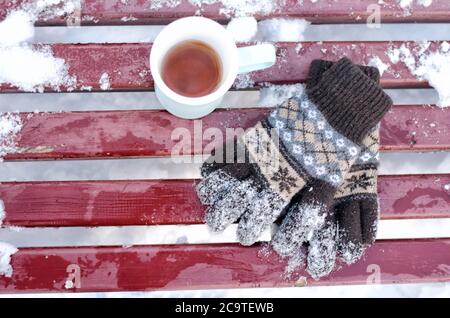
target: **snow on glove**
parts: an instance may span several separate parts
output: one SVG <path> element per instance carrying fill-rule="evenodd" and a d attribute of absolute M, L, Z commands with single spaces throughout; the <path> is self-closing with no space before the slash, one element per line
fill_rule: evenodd
<path fill-rule="evenodd" d="M 254 243 L 262 231 L 273 223 L 280 215 L 293 197 L 301 191 L 309 195 L 303 194 L 304 202 L 316 215 L 323 215 L 333 201 L 333 196 L 359 152 L 358 144 L 371 127 L 377 124 L 383 115 L 390 107 L 392 101 L 361 70 L 347 59 L 342 59 L 328 70 L 317 85 L 280 106 L 265 119 L 245 133 L 241 141 L 245 148 L 250 162 L 243 164 L 229 164 L 210 173 L 204 174 L 204 180 L 199 184 L 198 192 L 202 202 L 209 204 L 206 214 L 206 222 L 213 230 L 220 231 L 240 217 L 237 236 L 242 244 L 249 245 Z M 214 192 L 214 199 L 210 198 Z"/>
<path fill-rule="evenodd" d="M 325 134 L 310 128 L 307 124 L 300 125 L 302 131 L 320 138 L 313 148 L 304 147 L 306 156 L 312 154 L 318 159 L 309 167 L 312 178 L 307 182 L 307 186 L 295 199 L 298 203 L 296 207 L 290 209 L 272 241 L 272 245 L 276 252 L 283 256 L 290 256 L 297 251 L 301 244 L 312 239 L 315 232 L 320 238 L 316 241 L 323 242 L 328 240 L 329 244 L 316 245 L 312 244 L 311 249 L 329 255 L 327 249 L 333 250 L 334 218 L 333 214 L 334 198 L 350 168 L 359 154 L 361 143 L 370 130 L 374 128 L 392 105 L 392 101 L 375 82 L 358 67 L 346 59 L 341 59 L 324 72 L 317 83 L 307 88 L 306 93 L 311 105 L 315 106 L 323 116 L 329 127 L 323 130 Z M 317 174 L 319 168 L 326 166 L 324 173 Z M 314 62 L 311 66 L 311 75 L 316 71 Z M 311 167 L 316 170 L 316 174 L 311 173 Z M 325 232 L 329 233 L 328 237 L 323 236 Z M 324 261 L 317 266 L 324 266 Z"/>
<path fill-rule="evenodd" d="M 335 209 L 329 212 L 322 228 L 314 230 L 309 243 L 307 261 L 307 270 L 315 279 L 328 275 L 334 268 L 337 254 L 348 264 L 354 263 L 362 257 L 365 248 L 374 242 L 376 235 L 379 212 L 377 194 L 377 172 L 379 155 L 378 151 L 379 143 L 379 125 L 363 139 L 361 153 L 342 184 L 335 196 Z M 291 209 L 297 208 L 294 203 Z"/>
<path fill-rule="evenodd" d="M 363 139 L 361 153 L 336 194 L 334 199 L 335 209 L 328 212 L 322 228 L 313 230 L 309 226 L 304 230 L 313 232 L 302 237 L 310 236 L 309 243 L 307 270 L 315 279 L 329 274 L 335 265 L 337 250 L 346 263 L 353 263 L 361 257 L 366 244 L 372 243 L 376 235 L 378 216 L 377 187 L 377 177 L 379 138 L 379 125 Z M 306 84 L 307 88 L 316 85 L 323 73 L 331 67 L 334 62 L 322 60 L 314 60 L 310 68 L 309 78 Z M 376 83 L 379 83 L 380 74 L 376 68 L 364 66 L 359 66 L 362 71 Z M 298 209 L 298 204 L 295 199 L 289 210 Z M 307 224 L 308 215 L 303 214 L 301 223 Z"/>

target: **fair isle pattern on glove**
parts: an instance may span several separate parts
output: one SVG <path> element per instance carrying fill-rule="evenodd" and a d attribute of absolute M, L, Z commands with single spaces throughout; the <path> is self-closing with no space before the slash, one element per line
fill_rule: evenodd
<path fill-rule="evenodd" d="M 360 154 L 349 172 L 344 179 L 343 183 L 335 197 L 338 202 L 342 202 L 356 196 L 367 196 L 377 195 L 377 171 L 379 163 L 379 125 L 374 130 L 369 133 L 363 140 Z"/>
<path fill-rule="evenodd" d="M 377 180 L 379 161 L 379 126 L 363 140 L 363 149 L 361 155 L 355 163 L 347 175 L 341 188 L 336 197 L 335 213 L 337 221 L 340 225 L 338 235 L 338 250 L 339 254 L 348 265 L 360 259 L 367 245 L 371 245 L 375 241 L 379 216 L 379 208 L 377 192 Z"/>
<path fill-rule="evenodd" d="M 282 214 L 292 198 L 302 192 L 302 209 L 319 216 L 317 223 L 323 222 L 324 214 L 332 208 L 334 195 L 361 150 L 358 145 L 371 128 L 376 125 L 392 103 L 377 85 L 349 60 L 344 58 L 337 62 L 324 73 L 320 81 L 314 86 L 283 104 L 241 138 L 241 143 L 247 151 L 248 161 L 243 164 L 226 164 L 215 170 L 210 168 L 209 163 L 202 167 L 203 180 L 197 188 L 201 201 L 209 205 L 206 212 L 206 222 L 215 231 L 221 231 L 229 224 L 239 220 L 237 235 L 241 243 L 245 245 L 253 244 L 264 230 L 268 227 Z M 283 222 L 284 230 L 277 240 L 283 248 L 282 254 L 295 248 L 297 243 L 296 220 L 299 213 L 293 213 L 287 222 Z"/>
<path fill-rule="evenodd" d="M 250 132 L 250 138 L 246 134 L 243 139 L 251 158 L 257 164 L 260 174 L 281 197 L 288 200 L 314 178 L 319 179 L 337 187 L 343 182 L 343 176 L 350 168 L 360 151 L 360 147 L 333 129 L 313 104 L 308 99 L 305 93 L 297 98 L 290 99 L 270 114 L 266 121 L 261 122 L 255 127 L 255 131 Z M 270 130 L 275 131 L 280 141 L 278 149 L 273 142 L 270 150 L 273 156 L 266 154 L 260 156 L 261 149 L 267 149 L 262 145 L 267 145 L 271 139 L 269 134 Z M 260 160 L 267 157 L 272 158 L 278 158 L 278 163 L 274 160 Z"/>
<path fill-rule="evenodd" d="M 361 152 L 335 196 L 335 208 L 329 215 L 322 229 L 314 231 L 309 243 L 307 262 L 307 271 L 313 278 L 318 279 L 329 274 L 333 269 L 338 254 L 347 264 L 353 263 L 362 257 L 365 247 L 375 239 L 379 214 L 378 210 L 377 189 L 377 171 L 379 156 L 379 125 L 365 137 L 362 143 Z"/>

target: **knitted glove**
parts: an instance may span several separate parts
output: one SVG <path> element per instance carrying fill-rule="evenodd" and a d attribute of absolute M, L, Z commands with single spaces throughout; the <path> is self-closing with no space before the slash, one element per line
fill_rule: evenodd
<path fill-rule="evenodd" d="M 339 225 L 340 223 L 339 236 L 339 250 L 340 254 L 347 263 L 352 263 L 360 258 L 364 245 L 373 244 L 375 240 L 377 231 L 377 225 L 379 217 L 379 208 L 377 192 L 377 177 L 379 162 L 379 127 L 378 127 L 366 137 L 363 144 L 364 146 L 360 156 L 345 179 L 344 183 L 336 197 L 336 204 L 335 209 Z"/>
<path fill-rule="evenodd" d="M 302 205 L 307 213 L 317 214 L 324 221 L 325 212 L 330 210 L 334 195 L 357 156 L 360 149 L 359 144 L 370 129 L 376 125 L 392 103 L 389 97 L 355 65 L 345 58 L 339 61 L 327 70 L 316 85 L 294 99 L 289 100 L 243 135 L 238 144 L 242 144 L 246 154 L 233 157 L 246 160 L 244 164 L 229 164 L 210 173 L 204 173 L 204 180 L 198 185 L 198 193 L 202 202 L 209 205 L 206 214 L 206 222 L 215 231 L 223 230 L 226 226 L 240 218 L 237 235 L 241 243 L 245 245 L 253 244 L 264 229 L 272 224 L 282 213 L 294 195 L 302 192 Z M 285 231 L 285 252 L 295 247 L 295 239 L 296 233 Z"/>
<path fill-rule="evenodd" d="M 363 140 L 361 153 L 345 178 L 344 182 L 335 196 L 335 210 L 328 213 L 321 229 L 312 229 L 306 226 L 305 231 L 313 231 L 312 233 L 301 235 L 309 238 L 307 270 L 315 279 L 329 274 L 334 267 L 337 248 L 346 263 L 353 263 L 361 257 L 364 249 L 364 244 L 372 243 L 376 235 L 376 228 L 378 217 L 377 190 L 376 183 L 378 160 L 378 138 L 379 126 L 369 133 Z M 319 81 L 323 73 L 332 66 L 333 62 L 321 60 L 316 60 L 311 64 L 308 81 L 305 86 L 312 87 Z M 362 71 L 376 83 L 379 83 L 379 73 L 376 68 L 363 66 L 359 66 Z M 301 224 L 308 224 L 308 215 L 302 215 Z M 293 210 L 298 209 L 298 204 L 295 199 L 290 209 Z"/>
<path fill-rule="evenodd" d="M 337 253 L 348 264 L 352 264 L 361 258 L 366 247 L 374 242 L 376 235 L 379 213 L 377 195 L 377 170 L 378 166 L 379 126 L 369 133 L 363 140 L 363 147 L 360 155 L 345 178 L 344 182 L 335 196 L 335 209 L 329 213 L 322 229 L 314 231 L 309 241 L 307 261 L 307 271 L 316 279 L 327 275 L 334 269 Z M 297 205 L 293 204 L 292 209 Z"/>

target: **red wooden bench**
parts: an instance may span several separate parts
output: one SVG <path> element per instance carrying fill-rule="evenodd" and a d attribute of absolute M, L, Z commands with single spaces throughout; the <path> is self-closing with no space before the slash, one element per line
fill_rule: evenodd
<path fill-rule="evenodd" d="M 13 274 L 12 278 L 0 277 L 0 293 L 39 292 L 137 291 L 141 290 L 292 286 L 379 283 L 450 282 L 450 234 L 448 238 L 381 240 L 369 249 L 362 260 L 352 266 L 344 266 L 318 282 L 310 278 L 303 270 L 292 277 L 284 277 L 285 262 L 274 255 L 261 257 L 261 246 L 243 247 L 234 243 L 127 246 L 37 247 L 20 248 L 12 257 Z M 188 224 L 202 224 L 204 211 L 195 194 L 193 180 L 116 180 L 110 181 L 0 182 L 0 196 L 7 212 L 3 225 L 29 228 Z M 161 110 L 128 110 L 55 113 L 21 113 L 23 126 L 16 144 L 19 151 L 5 155 L 5 161 L 17 161 L 144 157 L 169 157 L 174 144 L 169 137 L 175 127 L 193 128 L 193 121 L 179 119 Z M 299 52 L 295 43 L 276 43 L 279 59 L 271 69 L 250 74 L 256 88 L 263 83 L 284 84 L 304 82 L 310 60 L 320 58 L 334 60 L 346 55 L 357 63 L 365 64 L 376 55 L 391 67 L 382 77 L 382 86 L 388 88 L 424 88 L 428 83 L 416 79 L 403 63 L 392 64 L 386 54 L 388 48 L 400 46 L 406 42 L 307 42 Z M 110 75 L 111 91 L 148 91 L 153 89 L 148 59 L 151 45 L 144 43 L 121 44 L 52 44 L 54 55 L 64 58 L 79 82 L 73 91 L 83 91 L 82 86 L 92 86 L 92 91 L 100 91 L 99 78 L 105 72 Z M 381 176 L 379 182 L 382 219 L 450 218 L 450 193 L 445 185 L 450 184 L 450 174 L 427 175 Z M 381 151 L 450 151 L 450 110 L 427 105 L 397 105 L 383 120 L 381 130 Z M 177 18 L 198 14 L 199 8 L 184 0 L 176 7 L 151 10 L 151 1 L 85 0 L 81 9 L 81 22 L 85 25 L 163 24 Z M 302 6 L 295 0 L 278 1 L 282 6 L 273 12 L 255 15 L 260 19 L 271 17 L 301 17 L 316 23 L 364 23 L 368 15 L 367 6 L 378 1 L 320 0 L 316 4 L 306 0 Z M 382 22 L 450 22 L 450 3 L 446 0 L 434 0 L 429 7 L 413 4 L 409 15 L 394 1 L 385 1 L 381 13 Z M 231 110 L 218 110 L 203 119 L 203 128 L 249 127 L 269 112 L 268 108 L 246 108 Z M 202 15 L 221 21 L 227 20 L 219 4 L 203 5 L 200 11 Z M 0 17 L 4 17 L 13 4 L 9 1 L 0 1 Z M 64 19 L 40 20 L 38 25 L 65 25 Z M 18 92 L 17 88 L 3 85 L 0 92 Z M 433 42 L 429 49 L 434 50 L 441 43 Z M 408 47 L 417 46 L 415 42 L 407 42 Z"/>

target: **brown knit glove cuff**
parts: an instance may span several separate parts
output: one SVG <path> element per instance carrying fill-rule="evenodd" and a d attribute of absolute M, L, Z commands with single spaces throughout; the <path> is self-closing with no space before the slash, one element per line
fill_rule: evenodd
<path fill-rule="evenodd" d="M 316 85 L 310 87 L 306 90 L 308 97 L 317 107 L 327 120 L 330 125 L 340 133 L 356 143 L 360 143 L 364 137 L 381 119 L 386 112 L 390 109 L 392 102 L 389 96 L 385 94 L 379 85 L 369 77 L 356 65 L 346 58 L 342 58 L 323 73 Z"/>
<path fill-rule="evenodd" d="M 312 61 L 309 68 L 308 80 L 306 82 L 306 88 L 308 89 L 316 85 L 322 77 L 323 73 L 330 69 L 332 65 L 336 63 L 336 62 L 325 60 L 318 59 Z M 367 76 L 371 79 L 378 84 L 380 80 L 380 74 L 377 68 L 369 66 L 357 65 L 363 72 Z"/>

